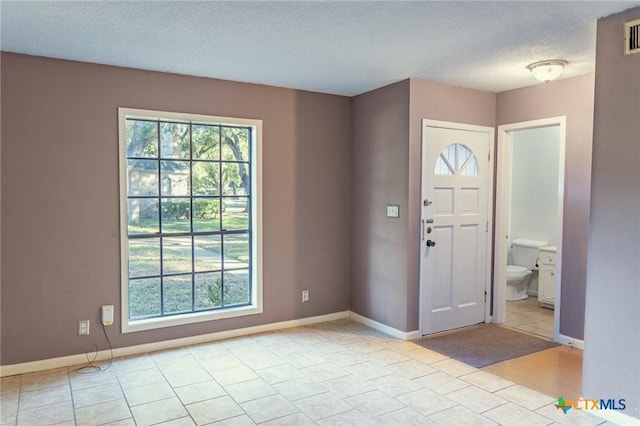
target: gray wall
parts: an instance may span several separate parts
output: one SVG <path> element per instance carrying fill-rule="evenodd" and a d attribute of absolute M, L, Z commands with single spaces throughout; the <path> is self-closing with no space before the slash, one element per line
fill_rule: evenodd
<path fill-rule="evenodd" d="M 593 136 L 593 98 L 594 74 L 565 79 L 500 93 L 497 96 L 497 125 L 513 123 L 566 115 L 565 178 L 565 186 L 563 230 L 561 305 L 560 316 L 560 333 L 580 340 L 584 338 L 584 322 L 590 189 L 591 151 Z"/>
<path fill-rule="evenodd" d="M 263 119 L 264 314 L 121 335 L 118 311 L 114 327 L 108 328 L 114 348 L 318 315 L 345 310 L 349 308 L 350 236 L 351 98 L 262 86 L 2 53 L 1 99 L 2 175 L 2 240 L 1 363 L 5 365 L 81 353 L 93 342 L 104 348 L 104 339 L 96 326 L 89 337 L 77 337 L 77 320 L 88 319 L 98 325 L 100 304 L 120 305 L 120 284 L 117 107 L 126 107 Z M 300 301 L 300 290 L 310 289 L 311 301 L 303 305 Z"/>
<path fill-rule="evenodd" d="M 626 12 L 598 20 L 596 62 L 594 136 L 591 201 L 590 236 L 589 241 L 586 304 L 585 341 L 583 372 L 583 396 L 588 397 L 627 399 L 627 408 L 623 413 L 640 419 L 640 170 L 640 54 L 623 56 L 623 22 L 640 18 L 640 7 Z"/>
<path fill-rule="evenodd" d="M 357 96 L 353 100 L 352 201 L 352 255 L 351 310 L 355 312 L 403 331 L 418 330 L 419 314 L 419 249 L 421 150 L 422 118 L 490 126 L 495 124 L 495 94 L 414 79 L 410 79 Z M 400 219 L 390 219 L 385 217 L 385 204 L 400 204 Z"/>
<path fill-rule="evenodd" d="M 352 143 L 352 264 L 350 302 L 352 311 L 400 330 L 407 330 L 406 312 L 407 308 L 407 191 L 408 177 L 407 168 L 409 153 L 409 79 L 354 97 L 352 103 L 353 132 Z M 386 204 L 396 204 L 400 206 L 400 218 L 386 218 Z"/>

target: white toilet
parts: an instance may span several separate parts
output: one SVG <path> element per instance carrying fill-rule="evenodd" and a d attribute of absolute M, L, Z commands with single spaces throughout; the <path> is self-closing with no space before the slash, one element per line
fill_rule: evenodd
<path fill-rule="evenodd" d="M 548 242 L 544 241 L 524 239 L 513 239 L 509 257 L 510 263 L 507 267 L 507 284 L 506 301 L 513 301 L 528 299 L 527 289 L 531 278 L 532 272 L 538 269 L 536 265 L 539 253 L 539 248 L 548 245 Z"/>

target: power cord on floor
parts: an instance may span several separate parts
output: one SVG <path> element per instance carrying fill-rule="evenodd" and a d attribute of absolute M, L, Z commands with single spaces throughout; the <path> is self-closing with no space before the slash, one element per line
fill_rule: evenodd
<path fill-rule="evenodd" d="M 106 331 L 106 327 L 104 323 L 102 323 L 102 327 L 103 333 L 107 341 L 109 347 L 110 355 L 108 364 L 105 366 L 94 365 L 99 353 L 99 349 L 97 345 L 91 343 L 90 347 L 93 347 L 93 358 L 89 359 L 89 352 L 84 352 L 87 359 L 87 363 L 83 366 L 76 369 L 72 371 L 80 374 L 87 374 L 99 372 L 108 370 L 112 366 L 113 356 L 113 351 L 112 346 L 110 340 Z"/>

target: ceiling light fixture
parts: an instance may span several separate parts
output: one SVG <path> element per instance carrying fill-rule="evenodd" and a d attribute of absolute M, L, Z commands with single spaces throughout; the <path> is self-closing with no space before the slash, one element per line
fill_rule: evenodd
<path fill-rule="evenodd" d="M 544 61 L 536 62 L 529 65 L 527 67 L 532 73 L 537 80 L 542 81 L 547 83 L 559 77 L 568 62 L 563 60 L 546 60 Z"/>

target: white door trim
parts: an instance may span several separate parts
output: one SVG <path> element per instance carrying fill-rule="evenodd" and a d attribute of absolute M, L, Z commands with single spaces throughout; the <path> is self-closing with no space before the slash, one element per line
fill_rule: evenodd
<path fill-rule="evenodd" d="M 510 135 L 511 131 L 546 127 L 556 125 L 560 125 L 559 168 L 558 195 L 558 224 L 559 234 L 557 242 L 556 271 L 554 322 L 554 342 L 559 340 L 559 323 L 561 303 L 561 293 L 563 230 L 563 213 L 564 207 L 566 124 L 566 115 L 498 126 L 497 165 L 496 214 L 494 272 L 494 297 L 493 301 L 494 311 L 494 322 L 503 323 L 505 319 L 506 305 L 506 287 L 500 283 L 506 283 L 506 270 L 508 251 L 507 241 L 509 226 L 509 184 L 511 173 L 511 151 L 512 143 Z"/>
<path fill-rule="evenodd" d="M 422 119 L 422 130 L 426 126 L 430 127 L 460 130 L 473 131 L 487 134 L 489 139 L 489 166 L 491 171 L 488 178 L 488 189 L 487 218 L 489 233 L 493 228 L 493 211 L 494 187 L 494 165 L 495 157 L 494 153 L 495 141 L 495 128 L 491 127 L 427 119 Z M 485 322 L 490 323 L 492 319 L 491 313 L 489 307 L 492 300 L 492 287 L 491 278 L 493 261 L 492 256 L 493 238 L 487 238 L 487 255 L 486 266 L 485 289 L 486 294 L 485 305 Z M 420 336 L 424 336 L 423 324 L 424 308 L 422 300 L 425 289 L 422 288 L 422 271 L 419 276 L 419 328 Z M 420 247 L 421 229 L 421 222 L 418 222 L 415 228 L 419 230 L 418 247 Z M 421 159 L 424 148 L 424 135 L 421 131 Z M 422 195 L 422 177 L 423 165 L 421 164 L 421 193 Z M 420 215 L 418 220 L 422 220 L 422 215 Z M 423 202 L 419 199 L 419 206 Z"/>

